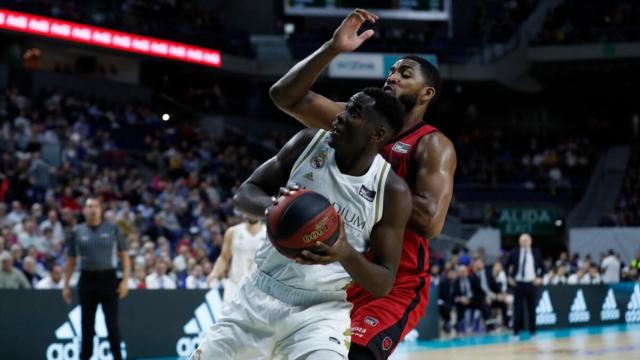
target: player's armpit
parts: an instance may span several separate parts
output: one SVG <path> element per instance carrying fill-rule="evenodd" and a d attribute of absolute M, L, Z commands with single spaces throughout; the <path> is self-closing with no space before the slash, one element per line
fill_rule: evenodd
<path fill-rule="evenodd" d="M 414 208 L 407 227 L 424 237 L 430 239 L 441 233 L 452 196 L 454 175 L 457 163 L 456 153 L 453 145 L 449 139 L 441 133 L 437 132 L 426 136 L 421 139 L 416 150 L 415 157 L 417 168 L 415 189 L 413 198 Z"/>

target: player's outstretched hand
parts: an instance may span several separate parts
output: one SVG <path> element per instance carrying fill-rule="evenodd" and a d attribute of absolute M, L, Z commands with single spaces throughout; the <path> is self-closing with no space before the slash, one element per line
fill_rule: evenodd
<path fill-rule="evenodd" d="M 340 232 L 337 240 L 331 247 L 322 242 L 315 242 L 316 250 L 313 252 L 306 250 L 302 251 L 302 257 L 296 258 L 296 262 L 300 264 L 311 265 L 321 264 L 324 265 L 345 260 L 354 250 L 347 240 L 342 218 L 340 218 L 339 230 Z"/>
<path fill-rule="evenodd" d="M 330 42 L 331 48 L 341 52 L 350 52 L 356 50 L 365 41 L 374 35 L 374 30 L 370 29 L 358 34 L 358 32 L 363 24 L 367 21 L 374 23 L 380 18 L 378 16 L 364 9 L 354 9 L 342 22 L 340 26 L 336 29 Z"/>

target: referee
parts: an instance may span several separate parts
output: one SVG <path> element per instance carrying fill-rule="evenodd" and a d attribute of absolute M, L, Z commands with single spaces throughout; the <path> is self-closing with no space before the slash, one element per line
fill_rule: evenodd
<path fill-rule="evenodd" d="M 72 297 L 69 282 L 78 257 L 80 262 L 81 275 L 78 283 L 78 291 L 82 322 L 82 343 L 80 360 L 89 360 L 93 353 L 93 340 L 95 333 L 95 315 L 98 304 L 102 304 L 108 332 L 108 339 L 114 360 L 121 360 L 120 337 L 118 325 L 118 294 L 121 300 L 127 295 L 130 264 L 125 240 L 121 233 L 115 225 L 102 221 L 102 209 L 100 200 L 96 197 L 88 197 L 85 202 L 83 210 L 85 221 L 74 228 L 68 241 L 67 260 L 64 283 L 62 294 L 65 301 L 71 305 Z M 117 257 L 121 259 L 123 279 L 119 282 L 116 276 Z"/>

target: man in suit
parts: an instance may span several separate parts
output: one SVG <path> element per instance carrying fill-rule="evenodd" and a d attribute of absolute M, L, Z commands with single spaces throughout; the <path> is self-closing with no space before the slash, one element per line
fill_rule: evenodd
<path fill-rule="evenodd" d="M 473 261 L 472 265 L 474 274 L 478 280 L 484 296 L 482 299 L 478 299 L 476 306 L 481 312 L 487 328 L 490 331 L 495 328 L 495 324 L 490 320 L 491 316 L 491 307 L 492 301 L 496 298 L 497 286 L 490 267 L 486 267 L 482 257 L 476 257 Z"/>
<path fill-rule="evenodd" d="M 446 271 L 441 278 L 439 285 L 439 295 L 438 302 L 439 312 L 443 322 L 443 329 L 448 335 L 451 328 L 450 320 L 451 322 L 451 314 L 454 304 L 453 291 L 457 276 L 456 270 L 452 268 Z"/>
<path fill-rule="evenodd" d="M 462 325 L 465 318 L 465 311 L 469 309 L 473 310 L 480 309 L 481 305 L 486 295 L 485 294 L 481 287 L 479 279 L 475 274 L 471 273 L 467 267 L 461 264 L 458 269 L 458 279 L 454 282 L 453 295 L 454 302 L 456 306 L 457 316 L 458 321 L 457 326 L 460 331 L 462 331 Z"/>
<path fill-rule="evenodd" d="M 523 233 L 519 239 L 520 246 L 512 250 L 509 255 L 507 262 L 507 266 L 510 284 L 515 287 L 514 294 L 514 316 L 513 333 L 516 337 L 524 326 L 523 307 L 526 302 L 526 309 L 528 313 L 528 317 L 529 331 L 532 336 L 536 334 L 535 308 L 537 297 L 537 291 L 538 287 L 542 282 L 543 262 L 539 250 L 531 248 L 532 238 L 528 233 Z"/>

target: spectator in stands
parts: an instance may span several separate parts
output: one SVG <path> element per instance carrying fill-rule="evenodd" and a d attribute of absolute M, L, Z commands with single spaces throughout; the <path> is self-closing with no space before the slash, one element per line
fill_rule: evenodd
<path fill-rule="evenodd" d="M 497 286 L 493 277 L 492 267 L 485 267 L 484 261 L 480 257 L 476 257 L 472 262 L 473 276 L 477 278 L 482 292 L 482 299 L 479 295 L 474 307 L 480 310 L 484 321 L 488 331 L 495 329 L 495 324 L 489 321 L 491 313 L 491 308 L 490 306 L 496 297 Z"/>
<path fill-rule="evenodd" d="M 202 267 L 200 265 L 196 265 L 191 272 L 191 273 L 186 279 L 186 289 L 203 289 L 208 287 L 207 282 L 207 277 L 204 275 Z"/>
<path fill-rule="evenodd" d="M 155 266 L 155 271 L 146 277 L 145 279 L 146 289 L 176 289 L 176 284 L 173 278 L 167 275 L 167 265 L 164 260 L 157 260 Z"/>
<path fill-rule="evenodd" d="M 63 270 L 61 266 L 55 263 L 51 268 L 50 273 L 37 283 L 35 287 L 37 289 L 62 289 L 64 284 L 63 277 Z"/>
<path fill-rule="evenodd" d="M 64 241 L 65 237 L 64 236 L 64 231 L 62 223 L 58 220 L 58 212 L 54 209 L 50 209 L 47 214 L 47 218 L 40 223 L 39 227 L 42 232 L 47 226 L 51 228 L 53 232 L 53 238 Z"/>
<path fill-rule="evenodd" d="M 494 287 L 495 297 L 491 303 L 491 307 L 498 310 L 501 314 L 502 324 L 503 328 L 507 328 L 509 323 L 508 311 L 508 305 L 511 301 L 511 297 L 508 293 L 508 282 L 506 274 L 500 261 L 496 261 L 493 265 L 492 270 L 492 275 L 494 280 L 495 288 Z"/>
<path fill-rule="evenodd" d="M 602 282 L 606 284 L 617 283 L 620 281 L 621 263 L 620 261 L 612 249 L 609 249 L 607 256 L 603 260 L 601 265 L 602 273 Z"/>
<path fill-rule="evenodd" d="M 439 313 L 443 321 L 443 331 L 448 334 L 451 332 L 451 314 L 455 304 L 454 297 L 454 287 L 457 282 L 457 273 L 455 269 L 451 268 L 445 271 L 439 285 L 439 292 L 438 303 Z"/>
<path fill-rule="evenodd" d="M 567 284 L 569 285 L 588 284 L 590 283 L 590 279 L 588 274 L 581 268 L 574 273 L 569 276 L 567 280 Z"/>
<path fill-rule="evenodd" d="M 135 267 L 134 272 L 134 276 L 129 278 L 128 283 L 129 290 L 130 289 L 145 289 L 146 287 L 145 281 L 146 275 L 146 273 L 144 265 L 138 264 L 136 264 Z"/>
<path fill-rule="evenodd" d="M 556 273 L 555 274 L 550 280 L 549 285 L 556 285 L 567 284 L 567 279 L 566 275 L 567 271 L 567 267 L 565 266 L 561 266 L 556 269 Z"/>
<path fill-rule="evenodd" d="M 601 284 L 602 282 L 598 267 L 594 265 L 590 267 L 589 272 L 589 284 Z"/>
<path fill-rule="evenodd" d="M 633 269 L 637 271 L 640 271 L 640 250 L 636 252 L 635 258 L 630 261 L 629 265 L 630 269 Z"/>
<path fill-rule="evenodd" d="M 0 261 L 1 265 L 0 274 L 0 289 L 8 289 L 31 288 L 29 282 L 22 272 L 13 266 L 13 260 L 11 255 L 5 251 L 0 253 Z"/>
<path fill-rule="evenodd" d="M 482 305 L 485 301 L 485 294 L 481 287 L 478 277 L 471 273 L 465 265 L 460 265 L 458 268 L 458 278 L 454 284 L 453 293 L 453 297 L 456 308 L 457 318 L 457 328 L 461 333 L 466 331 L 465 326 L 466 314 L 467 310 L 481 309 Z"/>
<path fill-rule="evenodd" d="M 23 268 L 22 270 L 29 283 L 31 287 L 35 287 L 38 282 L 43 278 L 38 274 L 36 266 L 38 265 L 34 257 L 30 256 L 26 256 L 23 261 Z"/>

